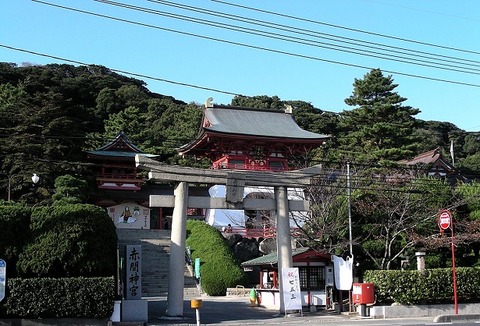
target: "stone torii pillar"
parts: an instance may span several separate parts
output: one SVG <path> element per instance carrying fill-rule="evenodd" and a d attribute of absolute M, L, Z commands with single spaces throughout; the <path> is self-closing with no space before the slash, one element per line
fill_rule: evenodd
<path fill-rule="evenodd" d="M 281 279 L 282 275 L 282 268 L 289 268 L 293 267 L 290 227 L 289 222 L 289 213 L 287 191 L 287 187 L 275 187 L 274 191 L 276 203 L 277 251 L 278 259 L 278 272 Z M 280 301 L 280 312 L 284 313 L 285 309 L 283 297 L 283 282 L 279 281 Z"/>
<path fill-rule="evenodd" d="M 188 184 L 185 182 L 179 182 L 174 190 L 175 202 L 172 219 L 170 256 L 169 265 L 168 294 L 167 305 L 167 315 L 176 317 L 183 316 L 184 282 L 185 251 L 187 211 L 188 195 Z"/>

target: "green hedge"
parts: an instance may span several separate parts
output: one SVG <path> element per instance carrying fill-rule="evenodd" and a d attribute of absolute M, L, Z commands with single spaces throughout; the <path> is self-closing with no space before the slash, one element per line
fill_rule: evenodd
<path fill-rule="evenodd" d="M 80 276 L 91 277 L 106 277 L 115 275 L 117 242 L 115 226 L 105 210 L 98 206 L 83 204 L 65 204 L 37 208 L 33 212 L 30 225 L 32 237 L 19 256 L 17 264 L 18 274 L 22 277 L 76 277 Z"/>
<path fill-rule="evenodd" d="M 11 318 L 15 317 L 30 318 L 109 318 L 112 314 L 114 305 L 115 293 L 115 283 L 113 277 L 93 278 L 88 278 L 81 277 L 77 278 L 58 278 L 8 279 L 8 287 L 7 298 L 0 305 L 0 315 Z"/>
<path fill-rule="evenodd" d="M 226 243 L 224 238 L 218 230 L 204 222 L 189 220 L 187 223 L 187 237 L 186 244 L 190 247 L 192 255 L 192 259 L 200 258 L 201 264 L 201 284 L 203 289 L 208 295 L 215 296 L 219 296 L 226 295 L 226 289 L 238 285 L 244 285 L 246 282 L 246 275 L 235 258 L 230 248 Z"/>
<path fill-rule="evenodd" d="M 432 303 L 438 303 L 451 302 L 453 299 L 453 277 L 451 268 L 444 268 L 442 269 L 428 269 L 422 272 L 409 270 L 402 271 L 392 270 L 388 271 L 384 270 L 366 271 L 364 275 L 364 282 L 369 283 L 374 283 L 377 296 L 377 302 L 382 303 L 386 303 L 395 302 L 403 304 Z M 477 300 L 480 293 L 480 268 L 471 268 L 463 267 L 456 269 L 457 283 L 457 293 L 459 302 L 466 302 Z"/>
<path fill-rule="evenodd" d="M 16 277 L 17 273 L 16 268 L 20 253 L 21 253 L 26 243 L 31 240 L 30 221 L 30 217 L 32 213 L 32 209 L 23 205 L 13 203 L 1 202 L 0 205 L 0 259 L 4 259 L 7 263 L 7 273 L 8 277 Z"/>

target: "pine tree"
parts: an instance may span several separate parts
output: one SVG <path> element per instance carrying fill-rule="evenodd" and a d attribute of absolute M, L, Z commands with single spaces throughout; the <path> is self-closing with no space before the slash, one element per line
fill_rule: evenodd
<path fill-rule="evenodd" d="M 398 85 L 394 84 L 391 76 L 385 77 L 379 69 L 373 69 L 361 79 L 355 79 L 353 92 L 351 96 L 345 99 L 346 104 L 357 107 L 352 110 L 341 112 L 340 117 L 340 131 L 339 143 L 340 155 L 348 159 L 358 161 L 372 161 L 377 162 L 385 160 L 394 161 L 410 157 L 416 153 L 417 139 L 413 136 L 417 121 L 414 117 L 420 110 L 402 104 L 406 99 L 394 91 Z"/>

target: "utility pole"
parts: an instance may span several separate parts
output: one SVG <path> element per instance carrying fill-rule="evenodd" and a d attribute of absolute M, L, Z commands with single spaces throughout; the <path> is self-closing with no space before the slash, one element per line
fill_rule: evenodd
<path fill-rule="evenodd" d="M 351 204 L 351 198 L 350 177 L 350 162 L 347 162 L 347 166 L 346 164 L 347 170 L 347 196 L 348 214 L 349 234 L 349 243 L 350 255 L 353 259 L 353 257 L 352 228 Z"/>
<path fill-rule="evenodd" d="M 351 199 L 350 178 L 350 162 L 347 162 L 346 169 L 347 167 L 347 197 L 348 213 L 349 235 L 350 259 L 352 259 L 352 264 L 354 263 L 353 260 L 353 253 L 352 226 L 351 205 Z M 349 294 L 349 310 L 351 313 L 353 309 L 352 302 L 352 292 L 350 289 Z M 352 274 L 353 274 L 353 265 L 352 267 Z M 353 275 L 352 275 L 352 279 L 353 279 Z"/>

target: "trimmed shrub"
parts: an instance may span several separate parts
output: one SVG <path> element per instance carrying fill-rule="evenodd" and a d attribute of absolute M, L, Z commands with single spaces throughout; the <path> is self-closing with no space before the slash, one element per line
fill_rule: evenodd
<path fill-rule="evenodd" d="M 218 230 L 204 222 L 189 220 L 187 223 L 187 237 L 186 244 L 190 247 L 192 255 L 192 259 L 200 258 L 201 264 L 201 284 L 203 289 L 208 295 L 215 296 L 225 295 L 227 287 L 233 287 L 246 284 L 246 275 L 239 265 L 224 238 Z"/>
<path fill-rule="evenodd" d="M 49 277 L 96 276 L 115 276 L 117 241 L 115 227 L 105 210 L 97 206 L 85 204 L 66 204 L 39 208 L 34 210 L 31 221 L 31 226 L 33 237 L 31 241 L 20 255 L 17 266 L 20 275 L 28 277 L 36 276 Z"/>
<path fill-rule="evenodd" d="M 7 277 L 16 277 L 16 265 L 24 246 L 31 239 L 31 234 L 29 226 L 32 209 L 22 205 L 16 204 L 3 203 L 0 206 L 0 259 L 5 259 L 7 266 Z"/>
<path fill-rule="evenodd" d="M 364 282 L 369 283 L 374 283 L 378 303 L 385 303 L 395 302 L 403 304 L 430 303 L 438 303 L 451 302 L 453 295 L 453 277 L 451 268 L 444 268 L 440 269 L 428 269 L 424 271 L 408 270 L 404 271 L 392 270 L 384 270 L 366 271 L 364 275 Z M 466 302 L 477 300 L 480 289 L 480 268 L 475 268 L 461 267 L 456 269 L 457 283 L 457 293 L 459 301 Z"/>
<path fill-rule="evenodd" d="M 6 302 L 1 305 L 0 315 L 11 317 L 34 318 L 106 318 L 110 317 L 113 311 L 115 294 L 115 282 L 113 277 L 103 278 L 88 278 L 80 277 L 78 278 L 56 278 L 8 279 L 8 290 Z"/>

